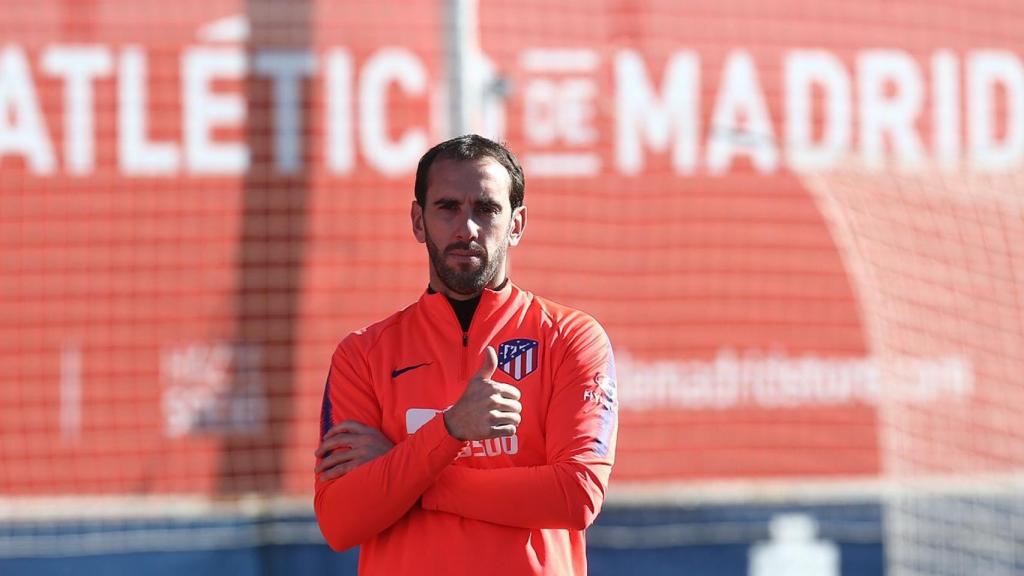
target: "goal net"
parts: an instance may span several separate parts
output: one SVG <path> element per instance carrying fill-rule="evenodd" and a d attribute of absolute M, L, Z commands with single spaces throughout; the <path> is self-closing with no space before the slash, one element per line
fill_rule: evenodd
<path fill-rule="evenodd" d="M 756 543 L 766 559 L 791 535 L 839 560 L 861 553 L 896 575 L 1022 574 L 1024 354 L 1024 98 L 1023 9 L 1011 2 L 823 2 L 812 0 L 681 2 L 616 0 L 177 0 L 0 0 L 0 573 L 38 573 L 36 559 L 242 549 L 283 544 L 325 552 L 312 512 L 313 463 L 324 381 L 332 351 L 343 337 L 410 304 L 428 285 L 427 257 L 409 230 L 416 160 L 459 126 L 508 143 L 525 167 L 529 221 L 523 242 L 511 252 L 511 280 L 540 296 L 589 312 L 604 325 L 616 350 L 620 434 L 607 508 L 587 538 L 610 571 L 629 571 L 639 553 L 673 566 L 679 549 L 695 551 L 694 573 L 727 573 L 713 553 L 727 549 L 732 572 L 745 570 Z"/>
<path fill-rule="evenodd" d="M 855 168 L 809 177 L 806 181 L 829 224 L 857 293 L 870 352 L 878 358 L 885 385 L 880 397 L 879 420 L 882 474 L 886 482 L 885 503 L 886 550 L 890 575 L 1017 574 L 1024 568 L 1024 428 L 1020 415 L 1024 407 L 1024 290 L 1024 199 L 1020 194 L 1022 173 L 995 175 L 936 167 L 909 174 L 872 172 Z M 941 370 L 913 374 L 914 358 L 943 357 L 957 359 Z M 944 380 L 949 386 L 928 386 Z M 950 378 L 958 370 L 964 377 Z"/>

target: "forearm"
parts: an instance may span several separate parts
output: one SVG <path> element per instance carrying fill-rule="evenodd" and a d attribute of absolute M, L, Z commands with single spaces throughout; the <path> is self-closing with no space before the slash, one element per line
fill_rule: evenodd
<path fill-rule="evenodd" d="M 611 463 L 595 463 L 561 462 L 548 465 L 491 469 L 476 469 L 463 466 L 448 466 L 422 495 L 423 509 L 447 512 L 474 519 L 511 526 L 534 529 L 551 528 L 583 530 L 591 524 L 601 508 Z"/>
<path fill-rule="evenodd" d="M 329 545 L 337 551 L 357 545 L 389 527 L 406 513 L 455 457 L 463 443 L 448 435 L 441 418 L 435 418 L 387 453 L 334 480 L 317 482 L 314 508 L 322 532 Z"/>

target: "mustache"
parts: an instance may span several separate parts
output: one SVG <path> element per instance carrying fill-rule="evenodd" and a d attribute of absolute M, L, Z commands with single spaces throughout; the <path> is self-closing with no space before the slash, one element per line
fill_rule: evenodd
<path fill-rule="evenodd" d="M 447 246 L 444 251 L 446 254 L 456 250 L 471 252 L 477 255 L 484 256 L 486 252 L 483 247 L 478 244 L 471 242 L 460 243 L 456 242 Z"/>

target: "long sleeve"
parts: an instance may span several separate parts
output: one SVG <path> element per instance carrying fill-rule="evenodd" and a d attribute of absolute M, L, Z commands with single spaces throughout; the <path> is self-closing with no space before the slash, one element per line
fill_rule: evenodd
<path fill-rule="evenodd" d="M 422 505 L 424 509 L 448 512 L 471 518 L 505 525 L 528 528 L 564 528 L 582 530 L 591 524 L 601 508 L 613 461 L 617 428 L 614 357 L 606 333 L 595 321 L 581 314 L 566 329 L 566 338 L 556 373 L 555 384 L 546 419 L 545 440 L 547 463 L 539 466 L 484 469 L 456 466 L 448 466 L 423 495 Z"/>
<path fill-rule="evenodd" d="M 464 444 L 449 435 L 440 414 L 386 453 L 337 479 L 326 481 L 317 479 L 314 506 L 320 529 L 333 550 L 342 550 L 357 545 L 389 527 L 406 514 L 442 470 L 453 461 Z M 342 420 L 355 420 L 378 429 L 382 426 L 380 408 L 370 383 L 369 374 L 357 345 L 351 336 L 340 344 L 334 355 L 324 395 L 321 420 L 321 437 L 334 424 Z"/>

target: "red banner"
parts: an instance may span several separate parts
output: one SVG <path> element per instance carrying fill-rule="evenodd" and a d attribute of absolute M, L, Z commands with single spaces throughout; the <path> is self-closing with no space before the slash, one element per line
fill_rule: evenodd
<path fill-rule="evenodd" d="M 442 3 L 236 2 L 93 2 L 7 2 L 0 18 L 0 293 L 0 389 L 4 395 L 0 432 L 0 492 L 15 493 L 309 490 L 320 399 L 331 352 L 339 339 L 414 300 L 427 284 L 427 261 L 407 222 L 415 163 L 448 126 L 447 42 Z M 680 481 L 734 478 L 872 476 L 881 470 L 878 411 L 895 364 L 918 389 L 914 402 L 969 398 L 985 385 L 976 358 L 956 345 L 877 348 L 867 336 L 871 309 L 811 176 L 856 168 L 870 175 L 972 171 L 995 176 L 1015 173 L 1024 161 L 1024 76 L 1018 31 L 1000 25 L 999 13 L 974 13 L 966 21 L 955 6 L 864 4 L 826 7 L 816 2 L 719 2 L 711 6 L 565 1 L 543 4 L 481 2 L 476 45 L 465 69 L 473 129 L 508 142 L 525 166 L 530 220 L 523 244 L 512 252 L 511 278 L 525 289 L 590 312 L 606 326 L 617 352 L 621 419 L 616 481 Z"/>

